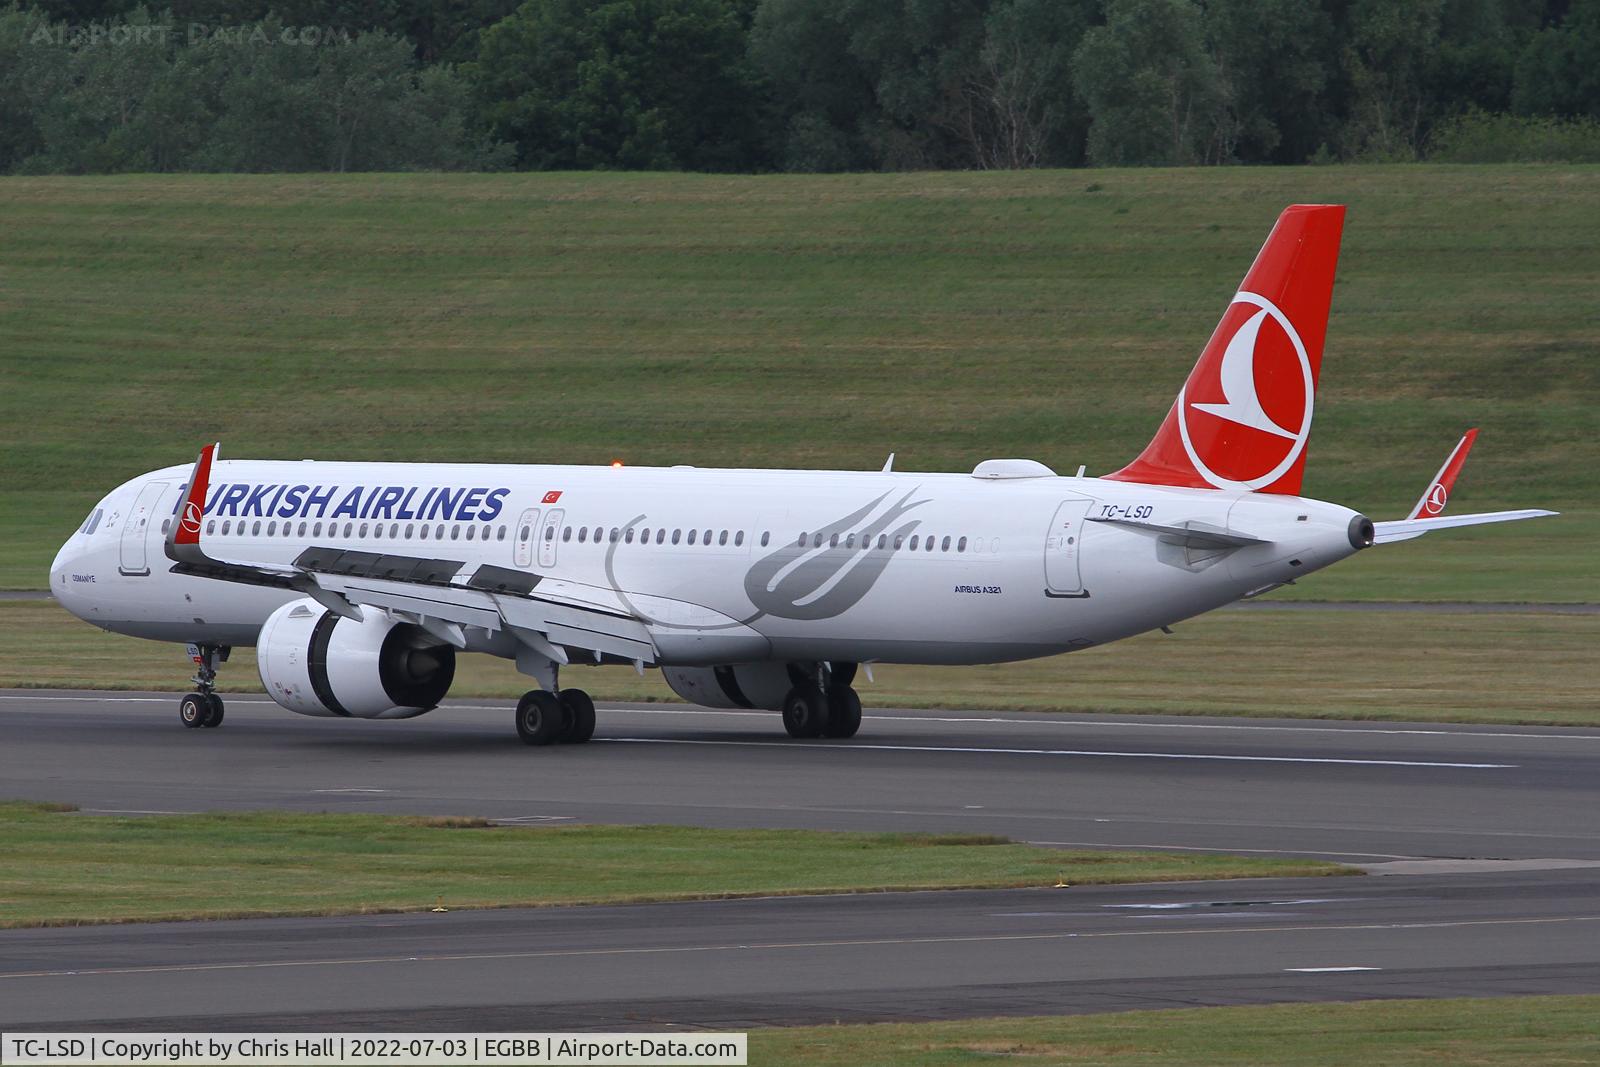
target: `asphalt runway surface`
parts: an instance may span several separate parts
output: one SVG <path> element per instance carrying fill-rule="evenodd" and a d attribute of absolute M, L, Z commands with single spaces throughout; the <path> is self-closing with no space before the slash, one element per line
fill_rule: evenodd
<path fill-rule="evenodd" d="M 229 697 L 226 723 L 217 730 L 183 730 L 173 695 L 1 691 L 0 795 L 73 802 L 91 813 L 265 808 L 479 815 L 517 823 L 664 822 L 701 825 L 990 832 L 1061 847 L 1136 847 L 1324 857 L 1367 866 L 1375 876 L 1143 886 L 785 898 L 652 905 L 0 931 L 0 1026 L 154 1029 L 646 1029 L 1076 1012 L 1231 1003 L 1600 991 L 1600 729 L 871 710 L 855 741 L 791 742 L 774 715 L 663 706 L 602 707 L 595 743 L 533 750 L 515 740 L 509 702 L 454 702 L 421 719 L 385 723 L 297 718 L 260 697 Z"/>

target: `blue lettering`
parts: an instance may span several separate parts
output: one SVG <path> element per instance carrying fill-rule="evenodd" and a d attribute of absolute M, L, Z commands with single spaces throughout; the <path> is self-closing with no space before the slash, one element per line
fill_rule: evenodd
<path fill-rule="evenodd" d="M 240 514 L 263 516 L 263 503 L 265 495 L 272 489 L 271 484 L 252 488 L 241 510 Z"/>
<path fill-rule="evenodd" d="M 329 486 L 324 492 L 321 486 L 316 486 L 312 490 L 305 500 L 304 516 L 310 516 L 312 510 L 316 509 L 316 517 L 322 517 L 325 513 L 327 505 L 331 500 L 337 489 L 337 486 Z"/>
<path fill-rule="evenodd" d="M 441 487 L 438 492 L 425 518 L 431 519 L 438 518 L 449 520 L 454 517 L 455 510 L 462 497 L 464 491 L 457 490 L 453 496 L 449 488 Z"/>
<path fill-rule="evenodd" d="M 216 515 L 238 515 L 237 506 L 248 495 L 249 487 L 245 485 L 228 485 L 217 503 Z"/>
<path fill-rule="evenodd" d="M 277 487 L 277 491 L 274 495 L 271 502 L 267 505 L 266 514 L 270 516 L 274 514 L 279 501 L 288 487 L 284 485 Z"/>
<path fill-rule="evenodd" d="M 500 515 L 502 508 L 502 502 L 511 490 L 507 488 L 498 488 L 489 493 L 484 507 L 480 510 L 479 519 L 483 521 L 489 521 Z"/>
<path fill-rule="evenodd" d="M 333 512 L 332 517 L 336 519 L 342 517 L 354 518 L 359 517 L 357 513 L 360 505 L 363 488 L 358 486 L 350 490 L 340 502 Z"/>
<path fill-rule="evenodd" d="M 279 517 L 294 517 L 300 510 L 303 496 L 309 487 L 304 485 L 299 485 L 289 488 L 276 512 Z"/>
<path fill-rule="evenodd" d="M 462 501 L 458 518 L 467 521 L 472 521 L 476 518 L 475 511 L 483 501 L 484 494 L 488 492 L 486 488 L 479 487 L 469 490 Z"/>
<path fill-rule="evenodd" d="M 371 510 L 371 517 L 378 518 L 394 518 L 393 511 L 393 506 L 403 494 L 403 490 L 399 487 L 390 486 L 382 488 L 381 492 L 376 494 L 376 501 Z"/>
<path fill-rule="evenodd" d="M 414 519 L 417 513 L 409 509 L 410 501 L 417 491 L 417 487 L 411 486 L 405 490 L 404 499 L 398 504 L 395 514 L 396 518 L 404 520 Z"/>

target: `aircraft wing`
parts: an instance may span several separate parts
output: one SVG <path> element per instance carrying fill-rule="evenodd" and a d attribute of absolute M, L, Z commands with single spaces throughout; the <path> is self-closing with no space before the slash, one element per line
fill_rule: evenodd
<path fill-rule="evenodd" d="M 553 582 L 549 592 L 539 591 L 543 576 L 482 563 L 467 574 L 464 562 L 325 547 L 306 548 L 290 565 L 212 558 L 199 542 L 210 469 L 219 445 L 211 444 L 200 452 L 178 520 L 168 534 L 166 549 L 174 573 L 297 591 L 340 615 L 360 620 L 363 606 L 392 612 L 459 649 L 466 646 L 464 627 L 507 632 L 536 653 L 564 665 L 577 653 L 598 661 L 608 656 L 642 665 L 656 661 L 656 648 L 645 623 L 622 608 L 618 599 L 570 582 Z"/>

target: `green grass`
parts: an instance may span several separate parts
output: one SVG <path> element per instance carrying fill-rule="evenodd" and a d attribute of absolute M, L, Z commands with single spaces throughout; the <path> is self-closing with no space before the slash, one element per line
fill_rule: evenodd
<path fill-rule="evenodd" d="M 1600 726 L 1600 615 L 1326 612 L 1220 611 L 1178 625 L 1171 636 L 1153 633 L 1067 656 L 977 668 L 876 665 L 873 682 L 858 674 L 857 686 L 867 706 L 1009 708 L 1047 711 L 1146 712 Z M 180 648 L 105 633 L 75 619 L 51 602 L 0 602 L 0 686 L 180 690 L 192 669 Z M 608 700 L 677 700 L 654 670 L 639 678 L 630 668 L 569 669 L 562 678 Z M 533 685 L 508 662 L 481 655 L 461 656 L 451 696 L 516 697 Z M 221 671 L 224 692 L 260 692 L 252 649 L 240 648 Z"/>
<path fill-rule="evenodd" d="M 1312 861 L 1118 852 L 1058 852 L 985 836 L 722 830 L 659 826 L 498 827 L 473 819 L 261 812 L 125 818 L 62 813 L 58 806 L 0 802 L 0 927 L 278 915 L 312 915 L 425 910 L 441 900 L 451 909 L 887 890 L 1038 886 L 1186 880 L 1199 878 L 1288 877 L 1351 873 L 1348 868 Z"/>
<path fill-rule="evenodd" d="M 1398 1067 L 1425 1064 L 1515 1067 L 1600 1063 L 1600 996 L 1539 996 L 1489 999 L 1377 1001 L 1148 1011 L 1067 1017 L 966 1020 L 930 1023 L 838 1026 L 754 1031 L 749 1038 L 749 1062 L 767 1067 L 947 1067 L 999 1062 L 1080 1067 L 1349 1067 Z"/>
<path fill-rule="evenodd" d="M 626 174 L 7 177 L 0 187 L 0 587 L 42 588 L 51 552 L 109 486 L 149 468 L 190 460 L 200 442 L 221 438 L 231 457 L 683 463 L 875 468 L 892 449 L 902 469 L 966 469 L 984 457 L 1018 455 L 1101 474 L 1127 461 L 1148 439 L 1279 209 L 1291 201 L 1335 200 L 1351 204 L 1306 489 L 1382 517 L 1403 514 L 1467 424 L 1484 432 L 1452 505 L 1463 510 L 1540 505 L 1583 514 L 1372 554 L 1300 587 L 1299 596 L 1600 600 L 1593 442 L 1600 436 L 1600 319 L 1594 314 L 1600 166 L 1410 166 L 734 177 Z"/>

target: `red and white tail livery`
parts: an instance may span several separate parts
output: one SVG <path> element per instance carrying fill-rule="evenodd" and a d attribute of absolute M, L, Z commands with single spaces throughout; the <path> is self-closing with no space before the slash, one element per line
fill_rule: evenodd
<path fill-rule="evenodd" d="M 1157 485 L 1246 490 L 1291 495 L 1300 493 L 1345 211 L 1344 206 L 1296 205 L 1284 211 L 1216 328 L 1158 432 L 1138 458 L 1107 478 Z"/>

